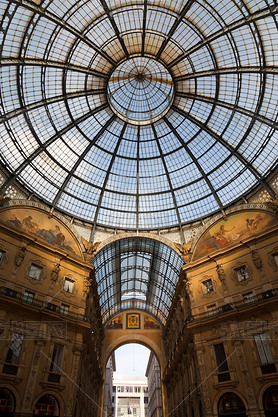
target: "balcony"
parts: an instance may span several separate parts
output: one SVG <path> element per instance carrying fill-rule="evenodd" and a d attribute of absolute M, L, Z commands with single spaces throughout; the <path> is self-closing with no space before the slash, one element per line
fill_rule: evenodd
<path fill-rule="evenodd" d="M 242 300 L 235 302 L 229 303 L 211 310 L 195 315 L 191 317 L 187 324 L 198 321 L 203 320 L 210 318 L 216 317 L 224 313 L 229 312 L 235 310 L 239 310 L 250 306 L 259 304 L 269 299 L 273 298 L 278 297 L 278 289 L 272 289 L 256 295 L 255 295 L 247 300 Z"/>
<path fill-rule="evenodd" d="M 32 306 L 39 310 L 43 311 L 44 310 L 56 313 L 68 319 L 79 320 L 79 321 L 88 322 L 88 318 L 84 315 L 71 312 L 65 310 L 63 306 L 61 306 L 48 302 L 34 298 L 33 299 L 29 299 L 24 296 L 24 293 L 8 288 L 2 286 L 0 289 L 0 295 L 11 298 L 29 306 Z"/>

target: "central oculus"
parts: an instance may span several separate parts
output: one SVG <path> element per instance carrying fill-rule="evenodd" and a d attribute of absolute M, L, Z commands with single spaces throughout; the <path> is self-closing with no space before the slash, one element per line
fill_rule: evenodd
<path fill-rule="evenodd" d="M 132 124 L 141 125 L 152 123 L 156 121 L 167 113 L 173 101 L 174 95 L 174 87 L 172 78 L 170 74 L 162 64 L 150 58 L 142 57 L 135 57 L 122 62 L 114 71 L 109 80 L 107 89 L 109 102 L 112 109 L 120 118 Z"/>

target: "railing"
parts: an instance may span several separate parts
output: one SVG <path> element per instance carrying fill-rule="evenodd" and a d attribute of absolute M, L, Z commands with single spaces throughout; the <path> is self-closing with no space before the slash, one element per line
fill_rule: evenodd
<path fill-rule="evenodd" d="M 27 298 L 24 294 L 18 291 L 2 286 L 0 289 L 0 295 L 2 295 L 11 298 L 39 309 L 41 310 L 45 310 L 57 313 L 65 318 L 67 318 L 87 322 L 88 318 L 84 315 L 75 313 L 69 311 L 65 311 L 63 306 L 61 306 L 45 301 L 36 299 L 36 298 L 30 299 L 32 298 Z"/>
<path fill-rule="evenodd" d="M 201 320 L 214 317 L 229 311 L 238 310 L 249 306 L 258 304 L 268 299 L 278 296 L 278 289 L 271 289 L 257 295 L 255 295 L 245 300 L 244 299 L 236 302 L 232 302 L 208 311 L 195 315 L 191 317 L 187 324 L 191 323 L 195 321 Z"/>

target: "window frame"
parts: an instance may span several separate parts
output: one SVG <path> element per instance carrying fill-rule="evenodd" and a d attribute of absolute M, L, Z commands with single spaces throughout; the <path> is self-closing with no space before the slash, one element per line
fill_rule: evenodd
<path fill-rule="evenodd" d="M 41 279 L 42 275 L 43 268 L 42 266 L 37 264 L 33 262 L 32 262 L 29 267 L 28 270 L 28 278 L 35 279 L 33 280 L 39 281 Z M 30 273 L 32 269 L 39 271 L 39 274 L 37 278 L 36 274 L 32 275 L 30 275 Z"/>
<path fill-rule="evenodd" d="M 206 295 L 212 293 L 215 291 L 214 286 L 213 280 L 211 278 L 207 278 L 209 279 L 204 280 L 201 282 L 202 286 L 203 295 L 204 294 Z M 209 285 L 205 285 L 207 284 L 209 283 Z"/>
<path fill-rule="evenodd" d="M 22 299 L 21 299 L 24 303 L 31 304 L 32 304 L 35 297 L 35 293 L 31 291 L 27 290 L 26 289 L 22 295 Z"/>
<path fill-rule="evenodd" d="M 74 293 L 76 281 L 71 277 L 68 277 L 68 276 L 64 278 L 63 283 L 63 288 L 62 288 L 65 293 L 68 294 L 72 294 Z M 67 283 L 71 283 L 72 285 L 71 284 L 70 290 L 69 290 L 65 288 L 66 284 Z"/>
<path fill-rule="evenodd" d="M 272 352 L 271 347 L 268 340 L 267 336 L 268 335 L 264 332 L 260 333 L 257 333 L 253 335 L 253 339 L 255 344 L 260 363 L 262 365 L 274 363 L 274 361 Z"/>

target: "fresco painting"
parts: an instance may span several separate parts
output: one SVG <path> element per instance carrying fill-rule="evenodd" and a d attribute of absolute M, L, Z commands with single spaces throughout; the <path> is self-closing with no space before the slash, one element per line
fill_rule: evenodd
<path fill-rule="evenodd" d="M 47 214 L 39 210 L 27 208 L 14 208 L 0 211 L 0 219 L 8 224 L 13 226 L 18 229 L 22 229 L 36 237 L 42 239 L 50 244 L 71 252 L 81 257 L 81 253 L 78 244 L 73 236 L 63 224 L 53 218 L 49 218 Z"/>
<path fill-rule="evenodd" d="M 160 327 L 156 321 L 150 317 L 148 316 L 144 316 L 144 329 L 160 329 Z"/>
<path fill-rule="evenodd" d="M 122 329 L 123 327 L 123 321 L 122 316 L 117 316 L 117 317 L 109 321 L 109 322 L 106 326 L 107 329 Z"/>
<path fill-rule="evenodd" d="M 223 248 L 236 242 L 272 227 L 276 225 L 278 221 L 278 217 L 262 211 L 249 211 L 247 212 L 239 212 L 228 217 L 227 220 L 220 220 L 204 233 L 197 244 L 193 254 L 193 259 L 195 260 L 207 255 L 216 250 Z"/>

